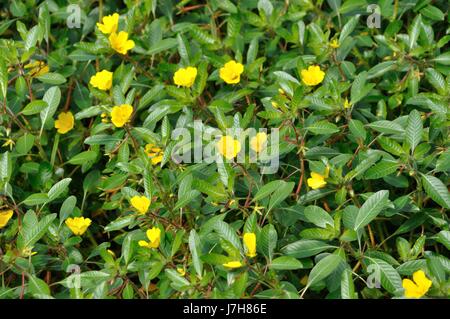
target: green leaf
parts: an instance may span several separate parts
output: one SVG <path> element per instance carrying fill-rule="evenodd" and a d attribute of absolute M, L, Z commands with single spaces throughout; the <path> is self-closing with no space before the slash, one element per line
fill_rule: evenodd
<path fill-rule="evenodd" d="M 367 257 L 365 259 L 371 264 L 375 265 L 379 271 L 380 275 L 380 282 L 383 288 L 387 290 L 389 293 L 394 294 L 402 289 L 402 281 L 400 276 L 396 270 L 389 264 L 385 261 L 380 259 Z"/>
<path fill-rule="evenodd" d="M 450 65 L 450 51 L 448 51 L 438 56 L 431 60 L 439 64 L 446 65 Z"/>
<path fill-rule="evenodd" d="M 44 127 L 53 116 L 55 113 L 57 109 L 60 102 L 61 96 L 61 92 L 59 88 L 59 87 L 54 86 L 47 90 L 45 94 L 44 93 L 43 101 L 47 103 L 47 107 L 40 112 L 40 116 L 42 124 L 41 127 L 41 131 L 40 136 L 42 133 L 42 131 Z"/>
<path fill-rule="evenodd" d="M 395 172 L 400 165 L 397 161 L 391 161 L 383 160 L 368 169 L 365 173 L 364 178 L 369 179 L 379 179 L 383 177 L 391 174 Z"/>
<path fill-rule="evenodd" d="M 313 285 L 329 276 L 339 265 L 343 260 L 340 255 L 330 254 L 329 255 L 320 260 L 313 268 L 309 274 L 308 279 L 307 287 Z"/>
<path fill-rule="evenodd" d="M 409 145 L 411 148 L 411 153 L 413 153 L 415 148 L 420 142 L 422 137 L 423 127 L 422 121 L 420 115 L 420 114 L 417 110 L 413 110 L 409 115 L 406 129 L 405 133 L 406 140 Z"/>
<path fill-rule="evenodd" d="M 342 300 L 343 299 L 357 299 L 357 294 L 355 293 L 355 289 L 353 280 L 352 276 L 352 272 L 350 269 L 346 269 L 342 272 L 341 277 L 341 289 L 340 291 Z"/>
<path fill-rule="evenodd" d="M 315 134 L 332 134 L 338 132 L 339 132 L 339 128 L 336 125 L 325 120 L 321 121 L 315 122 L 314 123 L 306 128 L 309 131 Z"/>
<path fill-rule="evenodd" d="M 356 231 L 362 228 L 370 223 L 382 210 L 387 204 L 389 199 L 389 191 L 385 190 L 382 190 L 375 193 L 369 197 L 366 201 L 360 208 L 355 220 L 355 224 L 353 229 Z"/>
<path fill-rule="evenodd" d="M 49 201 L 49 199 L 47 193 L 35 193 L 37 194 L 33 194 L 27 197 L 22 203 L 28 206 L 35 206 L 43 204 Z"/>
<path fill-rule="evenodd" d="M 284 182 L 283 180 L 283 182 L 279 188 L 275 190 L 275 191 L 271 196 L 268 207 L 268 212 L 270 211 L 288 197 L 291 193 L 295 185 L 295 182 Z"/>
<path fill-rule="evenodd" d="M 203 264 L 200 258 L 201 249 L 200 248 L 200 239 L 198 235 L 194 229 L 190 231 L 189 240 L 189 247 L 194 268 L 199 278 L 202 278 L 203 266 Z"/>
<path fill-rule="evenodd" d="M 70 216 L 71 216 L 75 208 L 77 200 L 76 196 L 72 195 L 65 199 L 62 205 L 61 206 L 59 216 L 59 225 L 61 226 L 64 221 Z"/>
<path fill-rule="evenodd" d="M 56 214 L 50 214 L 43 217 L 38 223 L 31 221 L 32 222 L 27 221 L 21 231 L 18 238 L 18 245 L 19 249 L 32 248 L 34 244 L 44 236 L 48 229 L 50 225 L 56 217 Z M 36 215 L 33 213 L 27 212 L 24 218 L 31 219 L 33 220 L 29 214 Z"/>
<path fill-rule="evenodd" d="M 316 206 L 309 206 L 307 207 L 306 207 L 304 212 L 305 216 L 308 220 L 310 222 L 314 224 L 319 227 L 326 228 L 328 224 L 329 225 L 334 228 L 334 221 L 330 214 L 328 213 L 320 207 Z"/>
<path fill-rule="evenodd" d="M 339 36 L 339 43 L 343 43 L 346 38 L 351 34 L 357 25 L 359 21 L 359 15 L 356 15 L 349 19 L 349 20 L 343 27 Z"/>
<path fill-rule="evenodd" d="M 282 256 L 272 260 L 269 267 L 270 269 L 279 270 L 290 270 L 301 269 L 305 268 L 302 262 L 295 258 L 290 256 Z"/>
<path fill-rule="evenodd" d="M 329 249 L 338 248 L 335 246 L 322 241 L 316 240 L 300 240 L 289 244 L 285 246 L 281 249 L 282 253 L 296 258 L 303 258 L 313 256 L 318 254 Z"/>
<path fill-rule="evenodd" d="M 409 36 L 409 50 L 411 51 L 414 46 L 416 43 L 420 33 L 421 23 L 422 23 L 421 16 L 419 13 L 413 20 L 409 28 L 409 32 L 408 30 Z"/>
<path fill-rule="evenodd" d="M 264 227 L 261 232 L 259 238 L 259 250 L 263 252 L 263 254 L 269 258 L 269 260 L 272 260 L 273 256 L 273 252 L 276 247 L 277 243 L 278 236 L 276 231 L 273 225 L 269 224 Z"/>
<path fill-rule="evenodd" d="M 225 222 L 221 220 L 217 220 L 214 225 L 214 229 L 220 236 L 221 237 L 231 243 L 234 247 L 240 251 L 243 251 L 241 243 L 236 233 L 233 228 Z"/>
<path fill-rule="evenodd" d="M 68 187 L 68 186 L 72 180 L 71 178 L 66 178 L 62 180 L 53 185 L 49 191 L 48 192 L 48 200 L 49 202 L 54 200 L 64 193 Z"/>
<path fill-rule="evenodd" d="M 80 165 L 84 164 L 88 162 L 91 162 L 95 160 L 97 156 L 97 152 L 93 151 L 84 151 L 72 157 L 68 162 L 69 163 L 73 165 Z"/>
<path fill-rule="evenodd" d="M 28 285 L 28 291 L 34 296 L 38 298 L 42 298 L 45 296 L 50 297 L 51 295 L 50 289 L 46 282 L 41 279 L 29 274 L 28 277 L 29 278 Z"/>
<path fill-rule="evenodd" d="M 0 88 L 1 98 L 2 104 L 4 100 L 6 100 L 7 95 L 8 81 L 8 77 L 7 64 L 3 57 L 0 57 Z"/>
<path fill-rule="evenodd" d="M 46 73 L 36 78 L 39 80 L 44 83 L 55 85 L 59 85 L 64 83 L 66 82 L 66 78 L 62 75 L 58 73 Z"/>
<path fill-rule="evenodd" d="M 379 120 L 381 121 L 376 121 L 369 124 L 367 126 L 379 132 L 389 134 L 403 134 L 405 131 L 402 126 L 394 122 L 385 120 Z"/>
<path fill-rule="evenodd" d="M 31 134 L 27 133 L 26 133 L 18 139 L 16 145 L 16 150 L 18 153 L 19 154 L 24 155 L 28 153 L 31 149 L 33 146 L 35 140 L 35 136 Z"/>
<path fill-rule="evenodd" d="M 28 116 L 29 115 L 33 115 L 39 113 L 47 107 L 47 102 L 46 102 L 42 100 L 35 100 L 27 104 L 21 112 L 23 114 Z"/>
<path fill-rule="evenodd" d="M 27 35 L 24 46 L 24 48 L 27 52 L 30 48 L 35 47 L 35 46 L 38 39 L 39 27 L 40 26 L 36 25 L 34 27 L 30 29 Z"/>
<path fill-rule="evenodd" d="M 442 230 L 435 236 L 435 240 L 440 243 L 444 245 L 447 249 L 448 250 L 450 250 L 450 231 L 446 230 Z"/>
<path fill-rule="evenodd" d="M 168 39 L 163 39 L 157 43 L 151 46 L 149 50 L 144 53 L 147 55 L 153 55 L 161 52 L 166 51 L 177 46 L 178 43 L 176 39 L 172 38 L 166 38 Z"/>
<path fill-rule="evenodd" d="M 445 186 L 441 180 L 433 176 L 422 174 L 422 181 L 424 188 L 426 192 L 434 201 L 440 205 L 445 208 L 450 209 L 450 196 L 446 186 Z"/>
<path fill-rule="evenodd" d="M 380 76 L 396 68 L 396 62 L 394 61 L 385 61 L 387 62 L 383 62 L 376 65 L 369 70 L 368 73 L 367 79 L 372 79 Z"/>

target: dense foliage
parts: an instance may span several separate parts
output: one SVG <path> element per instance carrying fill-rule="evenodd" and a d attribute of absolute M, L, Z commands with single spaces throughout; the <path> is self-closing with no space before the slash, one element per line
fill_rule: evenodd
<path fill-rule="evenodd" d="M 381 0 L 375 8 L 363 0 L 143 0 L 107 1 L 20 0 L 0 3 L 0 153 L 0 298 L 359 298 L 448 297 L 450 290 L 449 172 L 450 30 L 447 0 Z M 172 135 L 181 129 L 192 134 L 204 132 L 216 137 L 213 160 L 178 161 L 173 154 L 198 148 L 194 141 Z M 270 172 L 264 166 L 279 157 L 279 167 Z M 246 138 L 247 128 L 254 128 L 260 134 Z M 199 138 L 207 144 L 207 134 Z"/>

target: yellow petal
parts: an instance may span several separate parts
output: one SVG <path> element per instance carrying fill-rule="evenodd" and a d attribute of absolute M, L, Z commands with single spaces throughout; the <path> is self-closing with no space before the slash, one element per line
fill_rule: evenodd
<path fill-rule="evenodd" d="M 111 120 L 113 124 L 117 127 L 123 127 L 129 120 L 133 112 L 133 108 L 132 106 L 127 104 L 125 104 L 118 106 L 114 106 L 111 112 Z"/>
<path fill-rule="evenodd" d="M 54 121 L 54 125 L 57 130 L 57 132 L 61 134 L 65 134 L 74 128 L 74 118 L 73 114 L 69 111 L 67 112 L 62 112 L 58 115 L 58 119 Z"/>
<path fill-rule="evenodd" d="M 238 268 L 242 267 L 242 263 L 239 261 L 232 261 L 225 263 L 222 265 L 228 268 L 235 269 L 233 268 Z"/>
<path fill-rule="evenodd" d="M 91 219 L 82 217 L 77 217 L 73 218 L 70 218 L 66 219 L 65 223 L 72 232 L 76 235 L 83 235 L 92 222 Z"/>
<path fill-rule="evenodd" d="M 403 279 L 402 284 L 402 285 L 405 290 L 405 297 L 410 298 L 418 298 L 422 297 L 422 295 L 419 290 L 419 289 L 415 283 L 409 279 Z"/>
<path fill-rule="evenodd" d="M 243 237 L 244 244 L 247 250 L 246 255 L 252 258 L 256 256 L 256 235 L 253 233 L 245 233 Z"/>
<path fill-rule="evenodd" d="M 12 218 L 13 214 L 13 210 L 7 210 L 3 211 L 0 211 L 0 229 L 6 226 L 9 220 Z"/>
<path fill-rule="evenodd" d="M 145 214 L 147 212 L 148 208 L 150 205 L 150 201 L 147 197 L 143 196 L 133 196 L 130 201 L 131 205 L 141 214 Z"/>
<path fill-rule="evenodd" d="M 420 270 L 418 271 L 416 271 L 413 275 L 413 279 L 416 284 L 423 293 L 424 294 L 428 291 L 432 284 L 432 281 L 427 278 L 424 272 L 425 271 Z"/>
<path fill-rule="evenodd" d="M 228 62 L 219 70 L 219 72 L 220 78 L 226 82 L 228 84 L 236 84 L 240 82 L 240 76 L 243 72 L 245 67 L 241 64 L 233 60 Z"/>

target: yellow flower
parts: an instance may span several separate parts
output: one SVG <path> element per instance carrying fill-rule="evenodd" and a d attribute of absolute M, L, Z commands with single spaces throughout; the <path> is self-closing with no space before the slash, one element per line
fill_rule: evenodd
<path fill-rule="evenodd" d="M 405 290 L 405 298 L 420 298 L 425 295 L 431 286 L 432 285 L 432 281 L 428 279 L 423 270 L 418 270 L 413 275 L 413 281 L 409 279 L 403 279 L 402 285 Z"/>
<path fill-rule="evenodd" d="M 151 162 L 154 166 L 155 165 L 161 162 L 164 154 L 161 148 L 155 146 L 155 145 L 148 143 L 145 147 L 145 153 L 151 158 Z"/>
<path fill-rule="evenodd" d="M 61 134 L 65 134 L 74 128 L 74 117 L 70 111 L 66 112 L 62 112 L 58 115 L 58 119 L 54 121 L 54 125 L 57 130 L 57 132 Z"/>
<path fill-rule="evenodd" d="M 113 79 L 113 73 L 106 70 L 102 70 L 101 72 L 98 72 L 90 78 L 90 83 L 92 86 L 101 90 L 108 90 L 111 88 Z"/>
<path fill-rule="evenodd" d="M 181 276 L 185 276 L 186 273 L 184 269 L 185 268 L 179 267 L 178 266 L 177 271 Z"/>
<path fill-rule="evenodd" d="M 216 146 L 220 154 L 222 154 L 225 158 L 230 159 L 231 159 L 237 156 L 241 149 L 241 145 L 239 141 L 234 139 L 230 136 L 222 136 L 218 142 L 217 142 Z"/>
<path fill-rule="evenodd" d="M 129 120 L 133 112 L 133 108 L 131 105 L 127 104 L 123 104 L 119 106 L 114 106 L 111 112 L 111 120 L 113 124 L 117 127 L 123 127 Z"/>
<path fill-rule="evenodd" d="M 33 247 L 25 247 L 21 252 L 22 257 L 30 257 L 37 254 L 37 252 L 32 251 Z"/>
<path fill-rule="evenodd" d="M 307 181 L 308 186 L 312 188 L 313 189 L 317 189 L 322 188 L 327 184 L 325 180 L 325 178 L 328 176 L 324 176 L 314 172 L 311 172 L 311 178 L 308 178 Z"/>
<path fill-rule="evenodd" d="M 225 266 L 225 267 L 233 269 L 234 268 L 238 268 L 242 267 L 242 263 L 239 261 L 229 261 L 231 262 L 224 263 L 223 266 Z"/>
<path fill-rule="evenodd" d="M 133 40 L 128 40 L 128 33 L 124 31 L 120 31 L 117 35 L 114 31 L 109 37 L 109 41 L 112 48 L 119 53 L 124 55 L 135 46 L 135 44 Z"/>
<path fill-rule="evenodd" d="M 32 68 L 31 69 L 33 70 L 30 70 L 29 75 L 32 77 L 38 77 L 45 74 L 49 72 L 49 68 L 48 65 L 46 65 L 44 61 L 36 61 L 29 63 L 23 67 L 26 69 Z"/>
<path fill-rule="evenodd" d="M 11 218 L 13 215 L 13 210 L 3 210 L 5 211 L 0 211 L 0 229 L 6 226 L 8 222 Z"/>
<path fill-rule="evenodd" d="M 185 68 L 181 68 L 175 72 L 174 77 L 173 75 L 173 80 L 176 85 L 190 88 L 194 83 L 197 75 L 197 68 L 193 67 L 189 67 Z"/>
<path fill-rule="evenodd" d="M 347 109 L 351 107 L 351 105 L 348 100 L 347 97 L 344 101 L 344 106 L 343 104 L 345 110 L 346 109 Z"/>
<path fill-rule="evenodd" d="M 11 152 L 12 150 L 12 149 L 15 144 L 14 140 L 13 140 L 9 138 L 8 138 L 4 144 L 3 143 L 2 147 L 8 147 L 9 145 Z"/>
<path fill-rule="evenodd" d="M 252 137 L 250 141 L 250 146 L 254 151 L 258 153 L 262 151 L 266 146 L 267 142 L 267 134 L 264 132 L 260 132 L 255 135 L 257 136 Z"/>
<path fill-rule="evenodd" d="M 339 48 L 340 45 L 338 40 L 335 39 L 331 41 L 329 45 L 331 46 L 329 47 L 335 48 L 333 49 Z"/>
<path fill-rule="evenodd" d="M 309 66 L 308 69 L 305 69 L 301 71 L 301 76 L 303 83 L 307 85 L 308 86 L 314 86 L 319 84 L 323 81 L 325 74 L 320 68 L 320 66 Z"/>
<path fill-rule="evenodd" d="M 150 199 L 149 199 L 145 196 L 133 196 L 130 201 L 132 206 L 141 214 L 145 214 L 147 211 L 150 205 Z"/>
<path fill-rule="evenodd" d="M 114 14 L 102 17 L 102 22 L 104 23 L 98 23 L 96 24 L 100 31 L 105 34 L 115 33 L 117 31 L 119 19 L 119 15 L 118 13 L 114 13 Z"/>
<path fill-rule="evenodd" d="M 220 78 L 224 80 L 227 84 L 236 84 L 240 82 L 240 76 L 243 72 L 245 67 L 241 64 L 233 60 L 228 62 L 220 69 Z"/>
<path fill-rule="evenodd" d="M 78 235 L 83 235 L 91 224 L 91 219 L 82 217 L 76 217 L 74 218 L 68 218 L 65 222 L 65 223 L 73 233 L 73 234 Z"/>
<path fill-rule="evenodd" d="M 246 254 L 248 257 L 252 257 L 251 258 L 256 256 L 256 237 L 255 233 L 245 233 L 243 237 L 243 241 L 247 251 Z"/>
<path fill-rule="evenodd" d="M 149 242 L 147 242 L 143 240 L 141 240 L 138 242 L 139 246 L 143 247 L 154 248 L 158 248 L 160 244 L 160 240 L 161 232 L 160 228 L 154 227 L 151 229 L 147 230 L 146 235 L 149 240 Z"/>

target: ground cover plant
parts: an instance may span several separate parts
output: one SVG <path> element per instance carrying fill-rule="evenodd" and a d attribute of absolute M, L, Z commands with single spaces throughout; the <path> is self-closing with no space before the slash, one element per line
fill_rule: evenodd
<path fill-rule="evenodd" d="M 447 298 L 450 290 L 449 170 L 450 34 L 448 2 L 444 0 L 383 0 L 376 3 L 354 0 L 182 0 L 94 1 L 22 0 L 0 3 L 0 298 L 399 298 Z"/>

